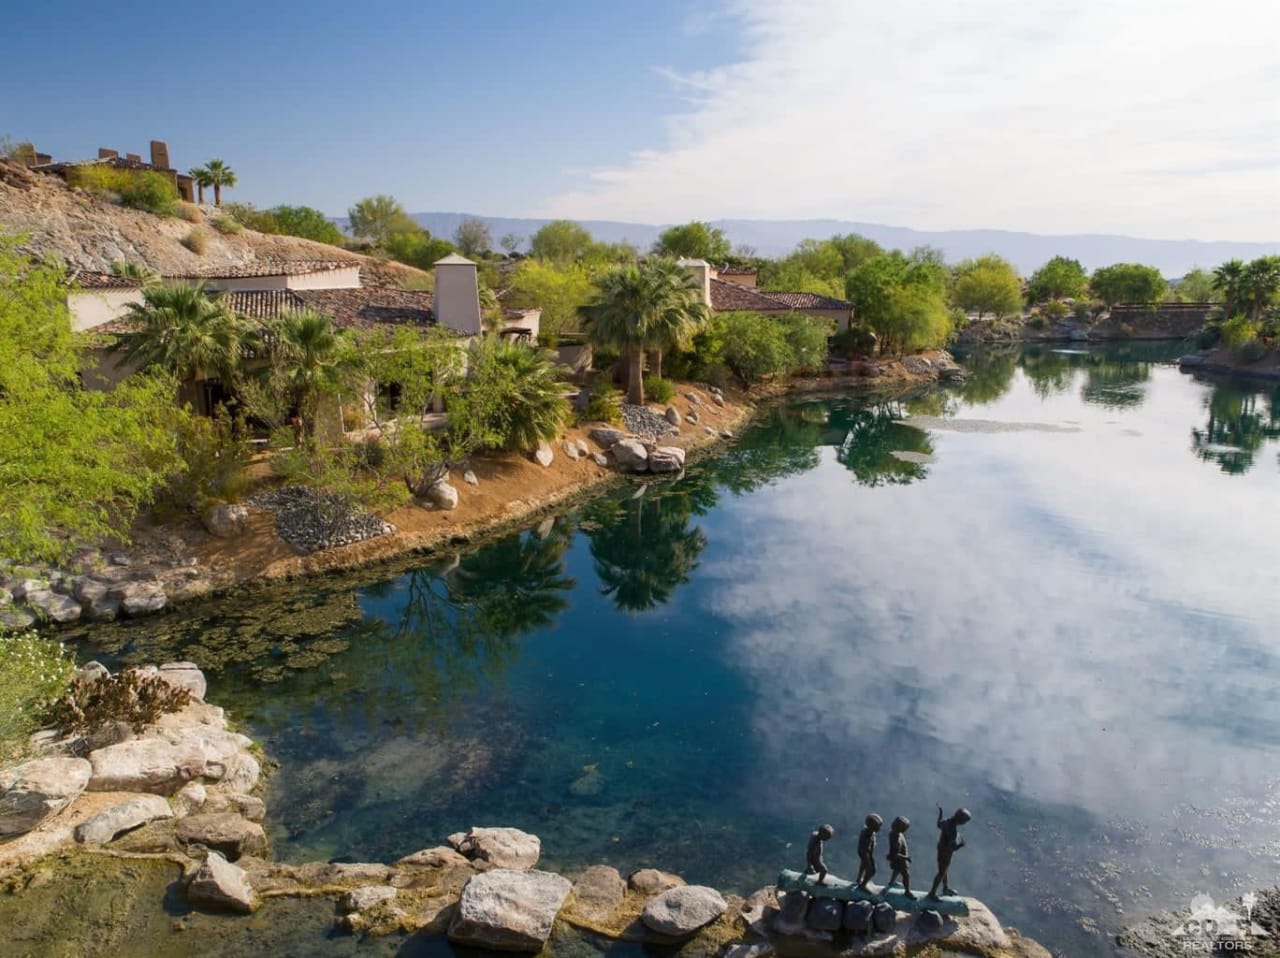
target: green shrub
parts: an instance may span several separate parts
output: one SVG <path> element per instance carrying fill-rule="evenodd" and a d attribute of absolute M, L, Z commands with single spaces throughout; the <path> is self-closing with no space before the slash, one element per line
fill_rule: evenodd
<path fill-rule="evenodd" d="M 794 365 L 794 357 L 783 326 L 769 317 L 757 313 L 742 312 L 721 314 L 715 318 L 724 322 L 724 331 L 722 351 L 723 363 L 744 385 L 750 385 L 769 377 L 787 373 Z"/>
<path fill-rule="evenodd" d="M 864 326 L 856 325 L 836 334 L 833 339 L 831 348 L 834 355 L 846 359 L 867 358 L 875 354 L 878 340 L 874 332 Z"/>
<path fill-rule="evenodd" d="M 366 469 L 375 470 L 382 468 L 386 460 L 386 449 L 378 439 L 371 438 L 358 441 L 354 445 L 354 452 L 356 460 L 361 467 Z"/>
<path fill-rule="evenodd" d="M 1041 312 L 1034 312 L 1027 320 L 1025 325 L 1034 329 L 1045 329 L 1049 324 L 1049 319 Z"/>
<path fill-rule="evenodd" d="M 831 321 L 796 313 L 788 313 L 774 320 L 781 328 L 789 350 L 791 367 L 787 372 L 814 371 L 824 366 L 828 353 L 828 338 L 834 329 Z"/>
<path fill-rule="evenodd" d="M 225 216 L 217 216 L 212 220 L 211 224 L 215 230 L 224 235 L 233 235 L 242 232 L 244 227 L 238 221 L 231 217 Z"/>
<path fill-rule="evenodd" d="M 674 385 L 665 378 L 654 376 L 645 376 L 643 382 L 644 392 L 647 399 L 653 402 L 661 404 L 667 403 L 675 396 L 676 390 Z"/>
<path fill-rule="evenodd" d="M 1269 350 L 1263 342 L 1257 339 L 1253 339 L 1245 342 L 1236 348 L 1236 355 L 1242 362 L 1249 363 L 1258 362 L 1268 354 Z"/>
<path fill-rule="evenodd" d="M 160 515 L 201 515 L 211 505 L 238 501 L 247 489 L 249 480 L 247 471 L 252 457 L 252 451 L 244 424 L 233 420 L 224 410 L 212 418 L 193 415 L 183 417 L 174 427 L 178 455 L 183 465 L 169 480 L 157 496 L 156 505 Z"/>
<path fill-rule="evenodd" d="M 202 255 L 207 251 L 208 245 L 208 237 L 206 231 L 199 229 L 192 229 L 180 240 L 181 244 L 189 250 L 197 255 Z"/>
<path fill-rule="evenodd" d="M 179 711 L 192 701 L 187 689 L 170 684 L 158 675 L 146 675 L 135 669 L 126 669 L 112 676 L 95 678 L 81 677 L 74 680 L 49 712 L 53 723 L 66 733 L 79 733 L 93 730 L 113 722 L 126 722 L 136 732 L 155 722 L 164 714 Z"/>
<path fill-rule="evenodd" d="M 156 172 L 124 170 L 104 165 L 93 164 L 78 167 L 72 172 L 70 181 L 73 186 L 81 187 L 101 197 L 117 200 L 123 205 L 162 215 L 174 215 L 179 201 L 179 195 L 176 185 L 162 174 Z"/>
<path fill-rule="evenodd" d="M 1093 314 L 1090 302 L 1086 299 L 1077 299 L 1072 306 L 1072 313 L 1077 322 L 1084 323 L 1092 322 Z"/>
<path fill-rule="evenodd" d="M 178 218 L 197 224 L 203 222 L 203 215 L 197 205 L 183 201 L 178 201 L 174 206 L 174 215 Z"/>
<path fill-rule="evenodd" d="M 1040 306 L 1040 312 L 1043 317 L 1050 321 L 1056 322 L 1065 319 L 1071 310 L 1066 304 L 1060 300 L 1051 300 Z"/>
<path fill-rule="evenodd" d="M 1236 349 L 1257 339 L 1257 328 L 1250 318 L 1242 314 L 1238 314 L 1221 323 L 1221 335 L 1222 341 L 1226 346 Z"/>
<path fill-rule="evenodd" d="M 578 415 L 579 422 L 591 422 L 596 421 L 608 423 L 620 422 L 622 418 L 621 412 L 622 394 L 608 379 L 600 379 L 592 389 L 587 402 Z"/>
<path fill-rule="evenodd" d="M 43 717 L 49 707 L 63 695 L 75 672 L 74 662 L 60 643 L 39 636 L 32 632 L 8 633 L 0 631 L 0 764 L 23 757 L 29 750 L 29 736 L 41 726 Z"/>
<path fill-rule="evenodd" d="M 1212 348 L 1220 343 L 1222 339 L 1222 326 L 1220 322 L 1210 322 L 1195 334 L 1194 341 L 1197 348 L 1203 350 Z"/>

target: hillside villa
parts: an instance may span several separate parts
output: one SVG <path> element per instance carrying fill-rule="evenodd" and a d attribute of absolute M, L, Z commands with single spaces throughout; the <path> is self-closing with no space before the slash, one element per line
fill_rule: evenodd
<path fill-rule="evenodd" d="M 782 292 L 761 290 L 756 287 L 756 271 L 748 269 L 728 267 L 718 268 L 701 259 L 681 259 L 680 264 L 690 271 L 703 287 L 703 302 L 715 312 L 747 311 L 770 315 L 797 313 L 832 320 L 839 332 L 847 329 L 852 317 L 853 307 L 850 303 L 830 297 L 808 292 Z"/>

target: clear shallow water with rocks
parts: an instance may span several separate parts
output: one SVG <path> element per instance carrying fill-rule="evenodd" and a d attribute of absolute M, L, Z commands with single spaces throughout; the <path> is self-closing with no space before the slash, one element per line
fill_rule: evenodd
<path fill-rule="evenodd" d="M 807 831 L 826 820 L 838 829 L 826 859 L 838 875 L 854 873 L 856 829 L 865 812 L 911 816 L 916 883 L 928 888 L 937 804 L 974 810 L 952 883 L 1060 954 L 1107 954 L 1113 932 L 1153 909 L 1184 906 L 1197 891 L 1222 899 L 1280 878 L 1280 509 L 1280 394 L 1275 387 L 1192 380 L 1167 363 L 1180 348 L 1150 345 L 1099 350 L 1012 349 L 970 356 L 966 385 L 888 404 L 814 398 L 773 407 L 722 458 L 692 466 L 678 482 L 633 484 L 537 528 L 446 561 L 222 599 L 150 621 L 96 629 L 83 655 L 142 660 L 193 658 L 210 676 L 210 700 L 227 706 L 280 764 L 267 797 L 276 855 L 286 859 L 392 860 L 473 824 L 512 824 L 542 836 L 545 864 L 558 870 L 605 861 L 624 870 L 653 865 L 744 893 L 801 864 Z"/>

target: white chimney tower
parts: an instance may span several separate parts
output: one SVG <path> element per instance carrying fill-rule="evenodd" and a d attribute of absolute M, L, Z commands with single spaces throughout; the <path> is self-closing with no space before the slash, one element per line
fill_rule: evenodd
<path fill-rule="evenodd" d="M 478 292 L 477 266 L 474 262 L 456 254 L 452 254 L 434 263 L 434 283 L 433 306 L 436 322 L 440 325 L 466 335 L 479 335 L 483 330 Z"/>
<path fill-rule="evenodd" d="M 711 307 L 711 289 L 710 285 L 713 268 L 705 259 L 689 259 L 683 258 L 678 261 L 678 265 L 684 267 L 697 279 L 703 290 L 703 302 L 705 306 Z"/>

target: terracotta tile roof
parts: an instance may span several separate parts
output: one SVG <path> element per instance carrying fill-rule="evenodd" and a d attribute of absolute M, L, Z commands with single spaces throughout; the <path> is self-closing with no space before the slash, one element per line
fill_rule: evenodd
<path fill-rule="evenodd" d="M 141 282 L 135 279 L 107 274 L 81 272 L 71 277 L 72 281 L 84 290 L 137 289 L 141 287 Z"/>
<path fill-rule="evenodd" d="M 790 309 L 814 309 L 847 310 L 852 308 L 852 304 L 827 296 L 809 292 L 784 292 L 760 291 L 766 296 L 779 302 Z"/>
<path fill-rule="evenodd" d="M 233 279 L 278 276 L 302 275 L 356 267 L 360 265 L 360 260 L 300 260 L 296 261 L 262 260 L 240 265 L 213 267 L 183 273 L 167 274 L 165 279 Z"/>
<path fill-rule="evenodd" d="M 714 311 L 777 311 L 788 307 L 773 300 L 761 291 L 713 277 L 710 281 L 711 306 Z"/>
<path fill-rule="evenodd" d="M 339 328 L 365 330 L 384 325 L 435 325 L 431 292 L 406 290 L 389 287 L 364 287 L 351 289 L 234 291 L 218 294 L 221 301 L 238 313 L 254 320 L 263 321 L 274 319 L 286 313 L 308 308 L 330 317 Z M 135 331 L 136 325 L 125 316 L 94 328 L 93 332 L 118 335 Z"/>
<path fill-rule="evenodd" d="M 725 266 L 717 269 L 718 275 L 729 276 L 747 276 L 754 275 L 758 272 L 755 268 L 747 267 Z"/>
<path fill-rule="evenodd" d="M 387 324 L 412 325 L 433 325 L 435 321 L 432 305 L 432 292 L 373 286 L 350 289 L 314 290 L 300 290 L 294 291 L 308 307 L 331 317 L 340 328 L 368 329 Z"/>

